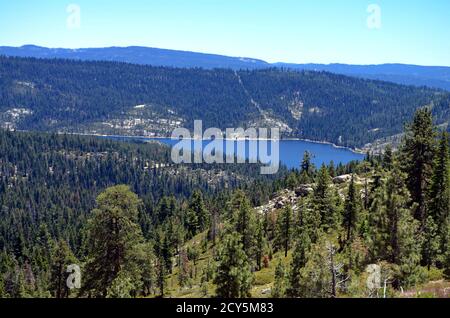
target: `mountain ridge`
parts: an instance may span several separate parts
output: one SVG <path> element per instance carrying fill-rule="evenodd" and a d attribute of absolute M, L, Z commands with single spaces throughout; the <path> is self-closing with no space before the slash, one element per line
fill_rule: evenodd
<path fill-rule="evenodd" d="M 59 48 L 48 48 L 29 44 L 20 47 L 0 46 L 0 55 L 21 57 L 54 58 L 74 59 L 84 61 L 114 61 L 145 65 L 190 68 L 203 68 L 207 69 L 226 68 L 235 70 L 246 69 L 259 69 L 275 67 L 297 70 L 327 71 L 333 73 L 368 79 L 374 79 L 392 82 L 405 85 L 426 86 L 450 91 L 450 67 L 444 66 L 423 66 L 419 65 L 395 63 L 360 65 L 356 65 L 339 63 L 323 64 L 308 63 L 302 64 L 278 62 L 270 63 L 263 60 L 247 57 L 235 57 L 217 54 L 155 48 L 142 46 L 86 48 L 73 49 Z"/>
<path fill-rule="evenodd" d="M 378 139 L 398 134 L 417 108 L 431 105 L 438 124 L 447 124 L 450 120 L 450 95 L 443 91 L 362 79 L 324 72 L 296 71 L 273 68 L 269 69 L 236 71 L 224 69 L 213 70 L 159 67 L 110 62 L 90 62 L 70 60 L 0 57 L 0 126 L 9 129 L 116 135 L 166 136 L 179 127 L 192 128 L 194 120 L 202 119 L 205 127 L 217 127 L 221 129 L 232 127 L 279 127 L 284 137 L 293 137 L 334 143 L 339 146 L 360 147 Z"/>
<path fill-rule="evenodd" d="M 208 69 L 215 68 L 239 68 L 247 65 L 252 68 L 259 67 L 270 67 L 270 64 L 264 61 L 247 57 L 234 57 L 209 53 L 199 53 L 190 51 L 165 49 L 149 47 L 137 46 L 120 47 L 118 46 L 109 47 L 69 49 L 63 48 L 49 48 L 33 45 L 26 45 L 19 47 L 0 46 L 0 55 L 24 57 L 49 58 L 63 58 L 80 60 L 85 61 L 112 61 L 125 62 L 135 64 L 189 68 L 200 67 Z"/>

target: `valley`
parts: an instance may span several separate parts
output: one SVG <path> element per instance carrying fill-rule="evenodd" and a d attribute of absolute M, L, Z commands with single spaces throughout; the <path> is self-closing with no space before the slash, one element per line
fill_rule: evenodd
<path fill-rule="evenodd" d="M 260 176 L 258 164 L 213 164 L 175 165 L 170 162 L 170 149 L 159 141 L 119 137 L 112 138 L 41 133 L 1 131 L 0 210 L 0 296 L 5 297 L 172 297 L 176 298 L 227 297 L 291 298 L 305 297 L 447 297 L 449 267 L 447 246 L 450 158 L 448 134 L 433 128 L 431 112 L 424 108 L 417 112 L 396 153 L 388 147 L 383 155 L 372 155 L 342 164 L 325 163 L 323 154 L 306 151 L 301 162 L 287 169 L 282 167 L 276 175 Z M 82 264 L 84 278 L 81 289 L 71 290 L 63 283 L 68 275 L 63 269 L 70 264 Z M 379 268 L 386 287 L 368 285 L 367 267 Z M 423 175 L 428 185 L 415 191 L 416 166 L 423 159 Z M 127 253 L 119 259 L 108 253 L 105 260 L 104 244 L 119 245 Z M 426 218 L 420 214 L 421 191 L 427 191 Z M 107 235 L 116 221 L 121 224 L 116 236 Z M 109 265 L 115 261 L 122 263 L 120 272 Z M 314 147 L 326 147 L 319 144 L 307 144 L 305 149 L 314 151 Z M 99 274 L 99 268 L 107 268 L 110 274 L 104 277 Z M 426 147 L 430 150 L 429 157 L 416 151 Z"/>

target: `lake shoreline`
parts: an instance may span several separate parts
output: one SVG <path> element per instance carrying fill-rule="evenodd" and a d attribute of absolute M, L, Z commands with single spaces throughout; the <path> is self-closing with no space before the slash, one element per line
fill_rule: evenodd
<path fill-rule="evenodd" d="M 324 141 L 319 141 L 303 138 L 287 137 L 285 138 L 280 138 L 279 141 L 301 141 L 309 143 L 318 144 L 328 145 L 334 147 L 332 148 L 347 150 L 353 153 L 363 155 L 367 154 L 362 149 L 336 145 L 335 143 Z M 113 135 L 99 134 L 77 133 L 70 133 L 68 134 L 87 136 L 93 136 L 111 138 L 127 138 L 131 139 L 133 138 L 146 140 L 150 140 L 167 139 L 176 140 L 176 138 L 160 136 L 148 136 L 126 135 Z M 266 138 L 221 138 L 218 140 L 222 140 L 245 141 L 245 140 L 252 141 L 275 141 L 274 139 Z M 190 140 L 200 140 L 204 141 L 209 139 L 199 139 L 190 137 L 185 139 Z"/>

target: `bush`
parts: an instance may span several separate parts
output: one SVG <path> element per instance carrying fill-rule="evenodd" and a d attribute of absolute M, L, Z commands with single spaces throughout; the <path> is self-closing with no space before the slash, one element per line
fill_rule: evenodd
<path fill-rule="evenodd" d="M 443 270 L 435 268 L 436 267 L 431 267 L 430 270 L 427 271 L 428 281 L 436 281 L 441 280 L 445 277 L 444 276 Z"/>

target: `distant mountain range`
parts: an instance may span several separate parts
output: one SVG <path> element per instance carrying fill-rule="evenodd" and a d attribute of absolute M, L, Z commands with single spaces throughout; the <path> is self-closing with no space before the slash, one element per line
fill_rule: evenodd
<path fill-rule="evenodd" d="M 187 68 L 202 68 L 206 69 L 223 68 L 236 70 L 243 69 L 260 69 L 273 67 L 300 70 L 326 71 L 333 73 L 369 79 L 374 79 L 409 85 L 433 87 L 450 91 L 450 67 L 432 66 L 423 66 L 399 64 L 364 65 L 330 64 L 308 64 L 270 63 L 258 59 L 238 57 L 233 57 L 211 54 L 143 47 L 134 46 L 130 47 L 89 48 L 75 49 L 48 48 L 31 45 L 27 45 L 20 47 L 14 47 L 0 46 L 0 55 L 23 57 L 72 59 L 86 61 L 114 61 L 145 65 Z"/>
<path fill-rule="evenodd" d="M 425 86 L 442 89 L 450 91 L 450 67 L 432 66 L 424 66 L 401 64 L 362 65 L 332 64 L 325 65 L 323 64 L 298 64 L 276 63 L 277 66 L 293 69 L 317 71 L 325 71 L 333 73 L 369 79 L 373 79 L 387 81 L 406 85 Z"/>
<path fill-rule="evenodd" d="M 208 69 L 219 68 L 244 69 L 266 68 L 272 66 L 265 61 L 248 58 L 240 58 L 211 54 L 153 48 L 133 46 L 127 47 L 92 48 L 72 49 L 48 48 L 30 45 L 20 47 L 0 47 L 0 55 L 23 57 L 50 58 L 56 58 L 73 59 L 85 61 L 114 61 L 145 65 L 174 67 L 185 68 L 194 68 L 196 67 Z"/>

